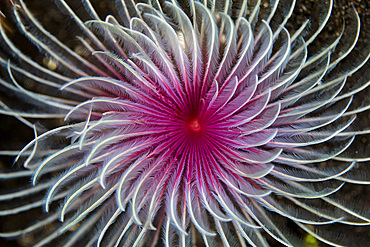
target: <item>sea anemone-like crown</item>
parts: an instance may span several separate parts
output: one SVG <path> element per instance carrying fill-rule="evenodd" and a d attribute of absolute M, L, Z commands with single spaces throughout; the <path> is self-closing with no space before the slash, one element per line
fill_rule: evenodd
<path fill-rule="evenodd" d="M 330 17 L 333 1 L 318 1 L 312 9 L 312 19 L 293 25 L 295 1 L 242 1 L 216 0 L 210 1 L 118 0 L 101 7 L 89 0 L 79 1 L 56 0 L 51 10 L 66 18 L 70 34 L 64 34 L 48 28 L 48 21 L 35 16 L 24 0 L 16 0 L 3 13 L 0 29 L 1 43 L 0 64 L 2 68 L 0 113 L 15 117 L 34 130 L 35 138 L 17 153 L 4 150 L 0 154 L 16 156 L 15 163 L 24 165 L 13 171 L 0 174 L 1 183 L 8 184 L 31 179 L 33 185 L 1 193 L 0 215 L 8 219 L 17 214 L 25 219 L 14 230 L 3 229 L 2 237 L 30 236 L 25 245 L 42 246 L 167 246 L 267 246 L 275 240 L 286 246 L 305 246 L 302 234 L 334 246 L 344 245 L 361 246 L 361 241 L 353 234 L 337 235 L 347 225 L 370 225 L 369 211 L 364 209 L 368 204 L 354 202 L 341 197 L 340 192 L 345 183 L 366 185 L 370 183 L 364 162 L 370 161 L 369 149 L 360 144 L 361 138 L 369 134 L 368 120 L 369 104 L 367 95 L 369 83 L 368 60 L 370 52 L 369 42 L 360 35 L 360 19 L 354 7 L 350 8 L 339 30 L 335 29 L 332 37 L 320 36 Z M 18 40 L 14 22 L 21 34 L 31 42 Z M 36 46 L 41 55 L 31 55 Z M 30 50 L 23 45 L 32 43 Z M 351 85 L 345 84 L 351 76 Z M 36 208 L 45 208 L 42 213 Z"/>

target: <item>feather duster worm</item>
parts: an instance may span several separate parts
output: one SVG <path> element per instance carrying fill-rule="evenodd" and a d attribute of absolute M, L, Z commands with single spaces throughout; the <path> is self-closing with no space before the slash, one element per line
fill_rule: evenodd
<path fill-rule="evenodd" d="M 369 133 L 368 122 L 360 120 L 368 114 L 370 105 L 366 96 L 370 82 L 368 73 L 369 43 L 360 41 L 360 19 L 353 7 L 336 36 L 316 42 L 331 16 L 333 1 L 319 1 L 312 11 L 313 16 L 295 29 L 288 27 L 296 2 L 292 0 L 272 1 L 161 1 L 116 0 L 111 14 L 100 13 L 89 0 L 79 1 L 55 0 L 59 15 L 67 18 L 76 45 L 68 44 L 47 28 L 48 22 L 39 21 L 23 0 L 12 2 L 13 6 L 0 28 L 3 51 L 0 56 L 2 97 L 0 113 L 15 117 L 33 130 L 36 137 L 18 152 L 2 151 L 2 155 L 14 155 L 16 163 L 23 165 L 17 170 L 0 174 L 1 182 L 7 184 L 24 179 L 33 183 L 1 193 L 0 201 L 4 202 L 0 214 L 4 218 L 38 216 L 37 221 L 22 220 L 16 230 L 4 230 L 0 236 L 12 238 L 28 235 L 33 246 L 200 246 L 267 246 L 275 240 L 286 246 L 303 246 L 302 231 L 327 244 L 359 246 L 352 234 L 343 235 L 346 225 L 370 225 L 370 216 L 366 204 L 341 199 L 340 192 L 345 183 L 368 185 L 369 181 L 366 163 L 370 160 L 369 150 L 358 145 L 359 139 Z M 12 17 L 19 31 L 48 59 L 48 66 L 25 52 L 20 41 L 15 39 L 6 24 Z M 57 119 L 52 126 L 45 124 L 45 119 Z M 350 76 L 354 83 L 350 87 L 345 84 Z M 357 98 L 364 99 L 362 104 L 352 103 Z"/>

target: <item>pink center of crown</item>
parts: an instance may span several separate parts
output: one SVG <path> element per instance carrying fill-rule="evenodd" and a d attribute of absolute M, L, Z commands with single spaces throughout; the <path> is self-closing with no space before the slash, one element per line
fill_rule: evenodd
<path fill-rule="evenodd" d="M 188 127 L 191 132 L 194 133 L 199 133 L 201 131 L 202 127 L 198 119 L 194 119 L 192 120 L 188 123 Z"/>

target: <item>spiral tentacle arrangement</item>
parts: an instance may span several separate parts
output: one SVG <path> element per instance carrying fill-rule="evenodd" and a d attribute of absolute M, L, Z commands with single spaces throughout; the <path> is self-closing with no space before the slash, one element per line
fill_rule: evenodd
<path fill-rule="evenodd" d="M 370 217 L 366 202 L 343 201 L 339 194 L 344 184 L 368 185 L 370 181 L 366 165 L 370 158 L 369 150 L 357 143 L 370 132 L 368 122 L 362 120 L 369 112 L 368 89 L 370 44 L 360 42 L 360 19 L 354 8 L 350 11 L 338 32 L 324 41 L 319 37 L 330 19 L 333 1 L 320 1 L 312 11 L 315 15 L 294 29 L 290 22 L 296 4 L 295 0 L 269 1 L 195 1 L 127 0 L 115 1 L 113 14 L 103 16 L 91 1 L 54 0 L 58 10 L 80 34 L 73 38 L 79 49 L 67 44 L 35 17 L 31 6 L 20 0 L 14 2 L 9 16 L 4 17 L 0 29 L 3 51 L 0 55 L 2 92 L 12 92 L 0 100 L 0 113 L 16 117 L 35 132 L 35 138 L 19 152 L 1 151 L 2 155 L 14 155 L 17 164 L 23 164 L 18 170 L 0 174 L 1 182 L 7 183 L 11 180 L 31 180 L 32 184 L 0 195 L 0 200 L 6 204 L 0 211 L 1 216 L 27 215 L 38 208 L 44 208 L 37 221 L 29 222 L 17 230 L 0 233 L 1 237 L 33 236 L 33 246 L 157 246 L 269 246 L 274 240 L 286 246 L 304 246 L 301 234 L 308 234 L 331 246 L 354 245 L 355 237 L 338 235 L 341 227 L 370 225 Z M 46 66 L 42 62 L 27 55 L 12 35 L 6 23 L 13 20 L 19 30 L 53 66 Z M 37 123 L 49 120 L 58 126 L 49 128 Z M 26 107 L 14 103 L 14 99 L 23 101 Z M 292 231 L 288 223 L 301 230 Z M 352 84 L 345 84 L 350 76 Z"/>

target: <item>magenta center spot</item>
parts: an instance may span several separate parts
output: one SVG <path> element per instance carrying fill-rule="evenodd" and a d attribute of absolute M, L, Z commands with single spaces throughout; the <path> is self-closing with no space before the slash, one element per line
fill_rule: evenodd
<path fill-rule="evenodd" d="M 198 119 L 192 119 L 188 124 L 188 129 L 193 133 L 197 133 L 201 132 L 202 128 L 202 126 Z"/>

